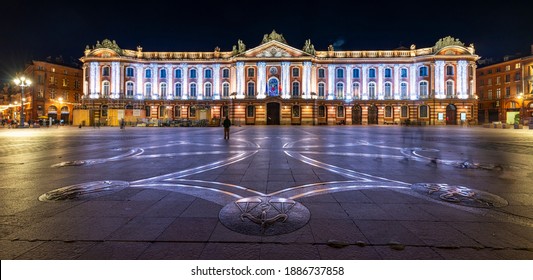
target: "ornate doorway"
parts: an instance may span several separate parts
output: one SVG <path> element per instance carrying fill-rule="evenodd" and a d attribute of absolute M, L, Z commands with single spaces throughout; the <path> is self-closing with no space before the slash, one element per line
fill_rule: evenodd
<path fill-rule="evenodd" d="M 353 107 L 352 116 L 352 124 L 357 125 L 361 125 L 362 123 L 362 109 L 360 105 L 356 105 Z"/>
<path fill-rule="evenodd" d="M 368 124 L 378 124 L 378 109 L 376 105 L 372 105 L 368 107 Z"/>
<path fill-rule="evenodd" d="M 446 108 L 446 124 L 449 125 L 456 125 L 457 123 L 456 119 L 457 115 L 457 111 L 455 106 L 453 104 L 449 104 Z"/>
<path fill-rule="evenodd" d="M 274 102 L 269 102 L 271 103 L 267 103 L 267 125 L 279 125 L 280 123 L 280 103 Z"/>

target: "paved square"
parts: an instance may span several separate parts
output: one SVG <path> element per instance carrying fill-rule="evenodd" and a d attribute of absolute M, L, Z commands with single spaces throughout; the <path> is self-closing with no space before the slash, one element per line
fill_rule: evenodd
<path fill-rule="evenodd" d="M 327 126 L 232 126 L 230 140 L 224 140 L 222 127 L 186 128 L 87 128 L 69 127 L 29 129 L 0 129 L 0 249 L 0 259 L 352 259 L 533 259 L 533 131 L 470 127 Z"/>

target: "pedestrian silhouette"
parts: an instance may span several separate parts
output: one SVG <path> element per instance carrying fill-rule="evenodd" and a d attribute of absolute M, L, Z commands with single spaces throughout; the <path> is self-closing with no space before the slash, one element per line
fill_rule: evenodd
<path fill-rule="evenodd" d="M 226 116 L 224 122 L 223 120 L 224 134 L 224 139 L 228 139 L 229 141 L 229 138 L 231 122 L 228 117 L 229 116 Z"/>

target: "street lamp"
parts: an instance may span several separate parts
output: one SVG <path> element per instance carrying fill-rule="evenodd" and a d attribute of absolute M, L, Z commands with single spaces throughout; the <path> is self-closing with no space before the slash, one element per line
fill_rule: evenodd
<path fill-rule="evenodd" d="M 24 126 L 24 88 L 30 86 L 32 81 L 23 76 L 22 76 L 14 79 L 14 83 L 21 88 L 21 109 L 20 122 L 19 127 L 23 128 Z"/>

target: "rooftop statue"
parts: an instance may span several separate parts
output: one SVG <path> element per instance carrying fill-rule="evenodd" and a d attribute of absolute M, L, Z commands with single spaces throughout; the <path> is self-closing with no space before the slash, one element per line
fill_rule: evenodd
<path fill-rule="evenodd" d="M 444 47 L 452 45 L 460 46 L 464 47 L 464 43 L 463 43 L 458 39 L 456 39 L 450 36 L 447 36 L 447 37 L 439 39 L 436 43 L 434 47 L 435 52 L 436 51 L 441 49 Z"/>
<path fill-rule="evenodd" d="M 316 51 L 313 44 L 312 45 L 310 39 L 308 39 L 307 41 L 306 39 L 304 46 L 302 50 L 307 53 L 314 55 L 316 52 Z"/>
<path fill-rule="evenodd" d="M 121 54 L 122 54 L 122 50 L 118 45 L 115 40 L 112 41 L 108 39 L 104 39 L 101 44 L 98 40 L 96 44 L 93 48 L 93 49 L 106 48 L 113 50 L 118 53 Z"/>
<path fill-rule="evenodd" d="M 287 42 L 284 38 L 282 34 L 278 34 L 274 29 L 270 34 L 265 34 L 261 43 L 262 44 L 266 43 L 270 41 L 275 40 L 282 43 L 287 44 Z"/>

